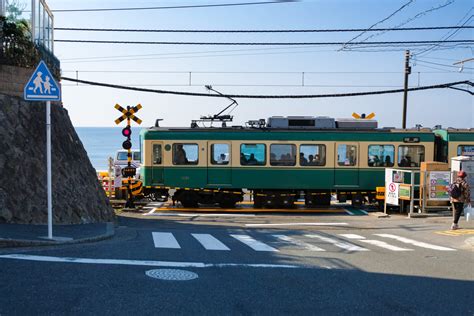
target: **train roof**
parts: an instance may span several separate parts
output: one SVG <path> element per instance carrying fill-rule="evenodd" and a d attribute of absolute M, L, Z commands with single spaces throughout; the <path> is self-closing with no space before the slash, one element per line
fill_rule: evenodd
<path fill-rule="evenodd" d="M 322 116 L 290 116 L 286 117 L 280 116 L 272 116 L 267 120 L 263 119 L 247 121 L 246 126 L 225 126 L 232 120 L 224 121 L 206 121 L 215 124 L 222 124 L 222 127 L 199 127 L 196 120 L 192 122 L 191 127 L 160 127 L 158 119 L 155 126 L 142 131 L 142 139 L 183 139 L 236 140 L 240 139 L 251 140 L 318 140 L 363 141 L 377 140 L 382 141 L 404 141 L 408 142 L 431 141 L 438 135 L 444 139 L 459 137 L 474 140 L 474 129 L 449 129 L 442 132 L 436 133 L 434 129 L 423 127 L 419 124 L 415 128 L 401 129 L 391 127 L 379 128 L 376 120 L 371 119 L 333 118 Z M 455 134 L 462 134 L 462 136 L 455 136 Z"/>
<path fill-rule="evenodd" d="M 198 128 L 168 127 L 153 127 L 141 130 L 141 135 L 143 139 L 165 140 L 166 139 L 199 140 L 203 139 L 214 140 L 238 140 L 242 139 L 249 140 L 296 140 L 300 141 L 323 140 L 346 141 L 403 141 L 403 139 L 413 139 L 406 142 L 429 141 L 434 141 L 435 135 L 430 129 L 407 129 L 403 130 L 387 129 L 359 129 L 355 130 L 349 129 L 344 130 L 338 129 L 321 129 L 301 130 L 279 129 L 240 127 Z"/>

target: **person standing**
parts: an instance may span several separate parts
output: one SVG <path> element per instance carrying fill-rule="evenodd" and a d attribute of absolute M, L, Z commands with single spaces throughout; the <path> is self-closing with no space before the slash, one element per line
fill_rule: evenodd
<path fill-rule="evenodd" d="M 466 179 L 467 175 L 465 171 L 462 170 L 457 173 L 457 179 L 453 183 L 451 190 L 451 196 L 453 211 L 453 223 L 451 227 L 452 230 L 460 229 L 459 228 L 458 222 L 462 212 L 466 203 L 470 208 L 471 204 L 470 187 Z"/>

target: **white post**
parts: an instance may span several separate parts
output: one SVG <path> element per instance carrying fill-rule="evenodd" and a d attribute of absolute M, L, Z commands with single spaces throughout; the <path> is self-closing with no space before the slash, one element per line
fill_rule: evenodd
<path fill-rule="evenodd" d="M 0 0 L 0 16 L 6 16 L 6 0 Z"/>
<path fill-rule="evenodd" d="M 410 181 L 410 208 L 409 213 L 410 211 L 409 217 L 412 217 L 414 208 L 414 171 L 410 171 L 411 178 Z"/>
<path fill-rule="evenodd" d="M 47 100 L 46 105 L 46 140 L 47 144 L 46 148 L 47 154 L 47 186 L 48 220 L 48 239 L 53 239 L 52 224 L 52 179 L 51 172 L 52 174 L 51 163 L 51 102 Z"/>

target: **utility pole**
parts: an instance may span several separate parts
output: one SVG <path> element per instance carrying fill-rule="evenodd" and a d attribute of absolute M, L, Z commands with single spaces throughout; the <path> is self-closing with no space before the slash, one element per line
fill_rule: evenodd
<path fill-rule="evenodd" d="M 406 49 L 405 54 L 405 69 L 404 86 L 403 107 L 403 113 L 402 128 L 405 129 L 406 127 L 407 104 L 408 84 L 408 77 L 411 72 L 411 67 L 409 66 L 410 56 L 410 51 Z"/>

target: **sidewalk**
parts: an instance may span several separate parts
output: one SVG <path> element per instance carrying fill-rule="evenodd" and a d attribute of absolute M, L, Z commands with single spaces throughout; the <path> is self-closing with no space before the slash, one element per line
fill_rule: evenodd
<path fill-rule="evenodd" d="M 111 237 L 115 234 L 114 223 L 110 222 L 106 223 L 79 224 L 75 225 L 53 225 L 53 240 L 47 239 L 48 233 L 48 225 L 13 224 L 0 224 L 0 247 L 11 247 L 34 246 L 51 245 L 68 244 L 97 241 Z"/>

